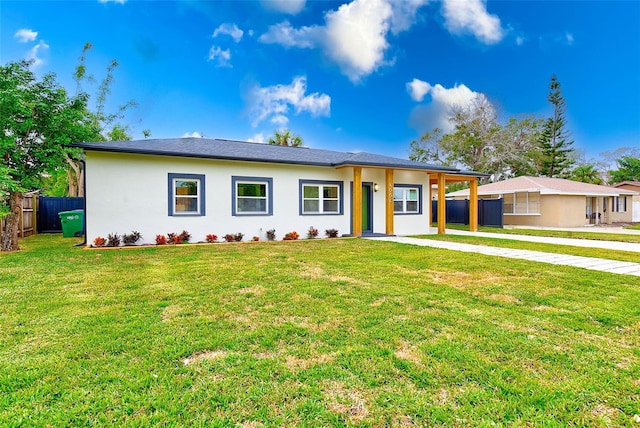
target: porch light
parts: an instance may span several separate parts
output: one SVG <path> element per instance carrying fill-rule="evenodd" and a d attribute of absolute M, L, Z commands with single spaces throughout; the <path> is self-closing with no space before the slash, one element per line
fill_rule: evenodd
<path fill-rule="evenodd" d="M 378 183 L 374 183 L 373 188 L 375 193 L 376 192 L 379 190 L 379 186 Z"/>

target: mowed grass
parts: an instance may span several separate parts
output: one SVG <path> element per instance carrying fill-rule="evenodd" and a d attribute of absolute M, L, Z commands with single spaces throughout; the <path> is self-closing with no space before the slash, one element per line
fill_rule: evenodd
<path fill-rule="evenodd" d="M 22 252 L 0 255 L 0 426 L 141 426 L 152 425 L 175 426 L 533 426 L 636 426 L 633 415 L 640 414 L 640 294 L 637 278 L 578 269 L 358 239 L 152 247 L 129 250 L 86 250 L 70 246 L 75 241 L 51 235 L 24 239 Z"/>

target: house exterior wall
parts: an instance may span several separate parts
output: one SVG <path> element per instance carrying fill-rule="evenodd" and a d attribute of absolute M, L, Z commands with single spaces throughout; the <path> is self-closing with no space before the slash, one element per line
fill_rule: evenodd
<path fill-rule="evenodd" d="M 536 226 L 543 227 L 577 227 L 585 225 L 586 205 L 586 201 L 585 196 L 561 195 L 540 195 L 540 214 L 504 214 L 504 225 L 511 225 Z"/>
<path fill-rule="evenodd" d="M 620 196 L 620 198 L 626 198 L 626 211 L 622 212 L 618 212 L 614 211 L 614 206 L 616 199 L 615 197 L 609 198 L 608 209 L 611 222 L 633 222 L 633 210 L 634 212 L 633 199 L 635 197 L 629 196 Z"/>
<path fill-rule="evenodd" d="M 134 230 L 139 231 L 143 238 L 140 243 L 154 243 L 157 234 L 178 233 L 186 229 L 192 236 L 192 242 L 204 241 L 207 234 L 215 234 L 221 239 L 227 233 L 244 233 L 244 240 L 251 240 L 254 235 L 265 241 L 267 229 L 276 229 L 276 239 L 281 239 L 288 232 L 297 231 L 301 238 L 306 238 L 309 227 L 318 228 L 320 238 L 326 229 L 337 229 L 341 235 L 351 233 L 352 221 L 351 208 L 353 169 L 348 167 L 338 169 L 326 167 L 233 161 L 88 151 L 86 158 L 86 229 L 87 243 L 91 244 L 97 236 L 105 237 L 111 233 L 129 233 Z M 271 178 L 273 191 L 273 215 L 232 216 L 232 176 Z M 169 173 L 204 175 L 205 216 L 170 216 L 168 212 Z M 342 215 L 300 215 L 299 179 L 309 180 L 338 181 L 343 183 Z M 428 233 L 429 227 L 428 181 L 427 173 L 397 171 L 394 178 L 395 183 L 423 185 L 422 215 L 394 215 L 395 234 Z M 373 193 L 373 233 L 385 233 L 385 213 L 384 170 L 363 168 L 363 182 L 378 183 L 381 190 Z"/>
<path fill-rule="evenodd" d="M 627 209 L 631 211 L 629 220 L 623 219 L 625 220 L 615 220 L 613 221 L 630 222 L 640 222 L 640 194 L 631 196 L 627 201 Z M 640 192 L 640 184 L 636 184 L 635 182 L 624 182 L 613 186 L 617 188 L 634 192 Z"/>

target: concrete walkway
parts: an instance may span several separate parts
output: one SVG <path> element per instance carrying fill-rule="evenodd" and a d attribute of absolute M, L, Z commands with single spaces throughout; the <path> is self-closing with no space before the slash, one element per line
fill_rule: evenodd
<path fill-rule="evenodd" d="M 610 273 L 631 275 L 640 277 L 640 263 L 625 262 L 606 259 L 577 256 L 536 251 L 485 246 L 417 238 L 386 236 L 388 237 L 373 237 L 368 239 L 406 244 L 411 245 L 423 246 L 467 252 L 546 263 L 558 265 L 571 266 Z M 548 240 L 560 239 L 572 241 L 571 244 L 565 243 L 564 245 L 575 245 L 573 241 L 581 241 L 577 239 L 559 238 L 544 238 L 548 241 L 535 241 L 554 243 Z M 503 234 L 483 233 L 479 236 L 496 237 Z M 513 235 L 504 234 L 505 239 L 515 239 Z M 606 241 L 588 241 L 592 242 L 607 242 L 617 245 L 622 243 Z M 534 237 L 520 235 L 519 238 L 532 238 Z M 522 240 L 533 241 L 528 239 Z"/>
<path fill-rule="evenodd" d="M 453 234 L 469 236 L 475 236 L 498 239 L 505 239 L 529 242 L 549 243 L 559 245 L 567 245 L 580 247 L 605 249 L 614 250 L 636 252 L 640 253 L 640 243 L 581 239 L 523 235 L 482 232 L 473 232 L 451 229 L 446 229 L 446 234 Z M 431 232 L 435 234 L 437 232 L 437 228 L 430 228 Z M 638 235 L 635 231 L 629 234 Z M 638 260 L 640 261 L 640 254 Z"/>

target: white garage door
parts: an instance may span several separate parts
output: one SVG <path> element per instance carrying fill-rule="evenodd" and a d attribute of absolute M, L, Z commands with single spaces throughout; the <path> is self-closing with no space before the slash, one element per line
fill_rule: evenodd
<path fill-rule="evenodd" d="M 640 201 L 634 201 L 632 204 L 632 221 L 635 222 L 640 222 Z"/>

